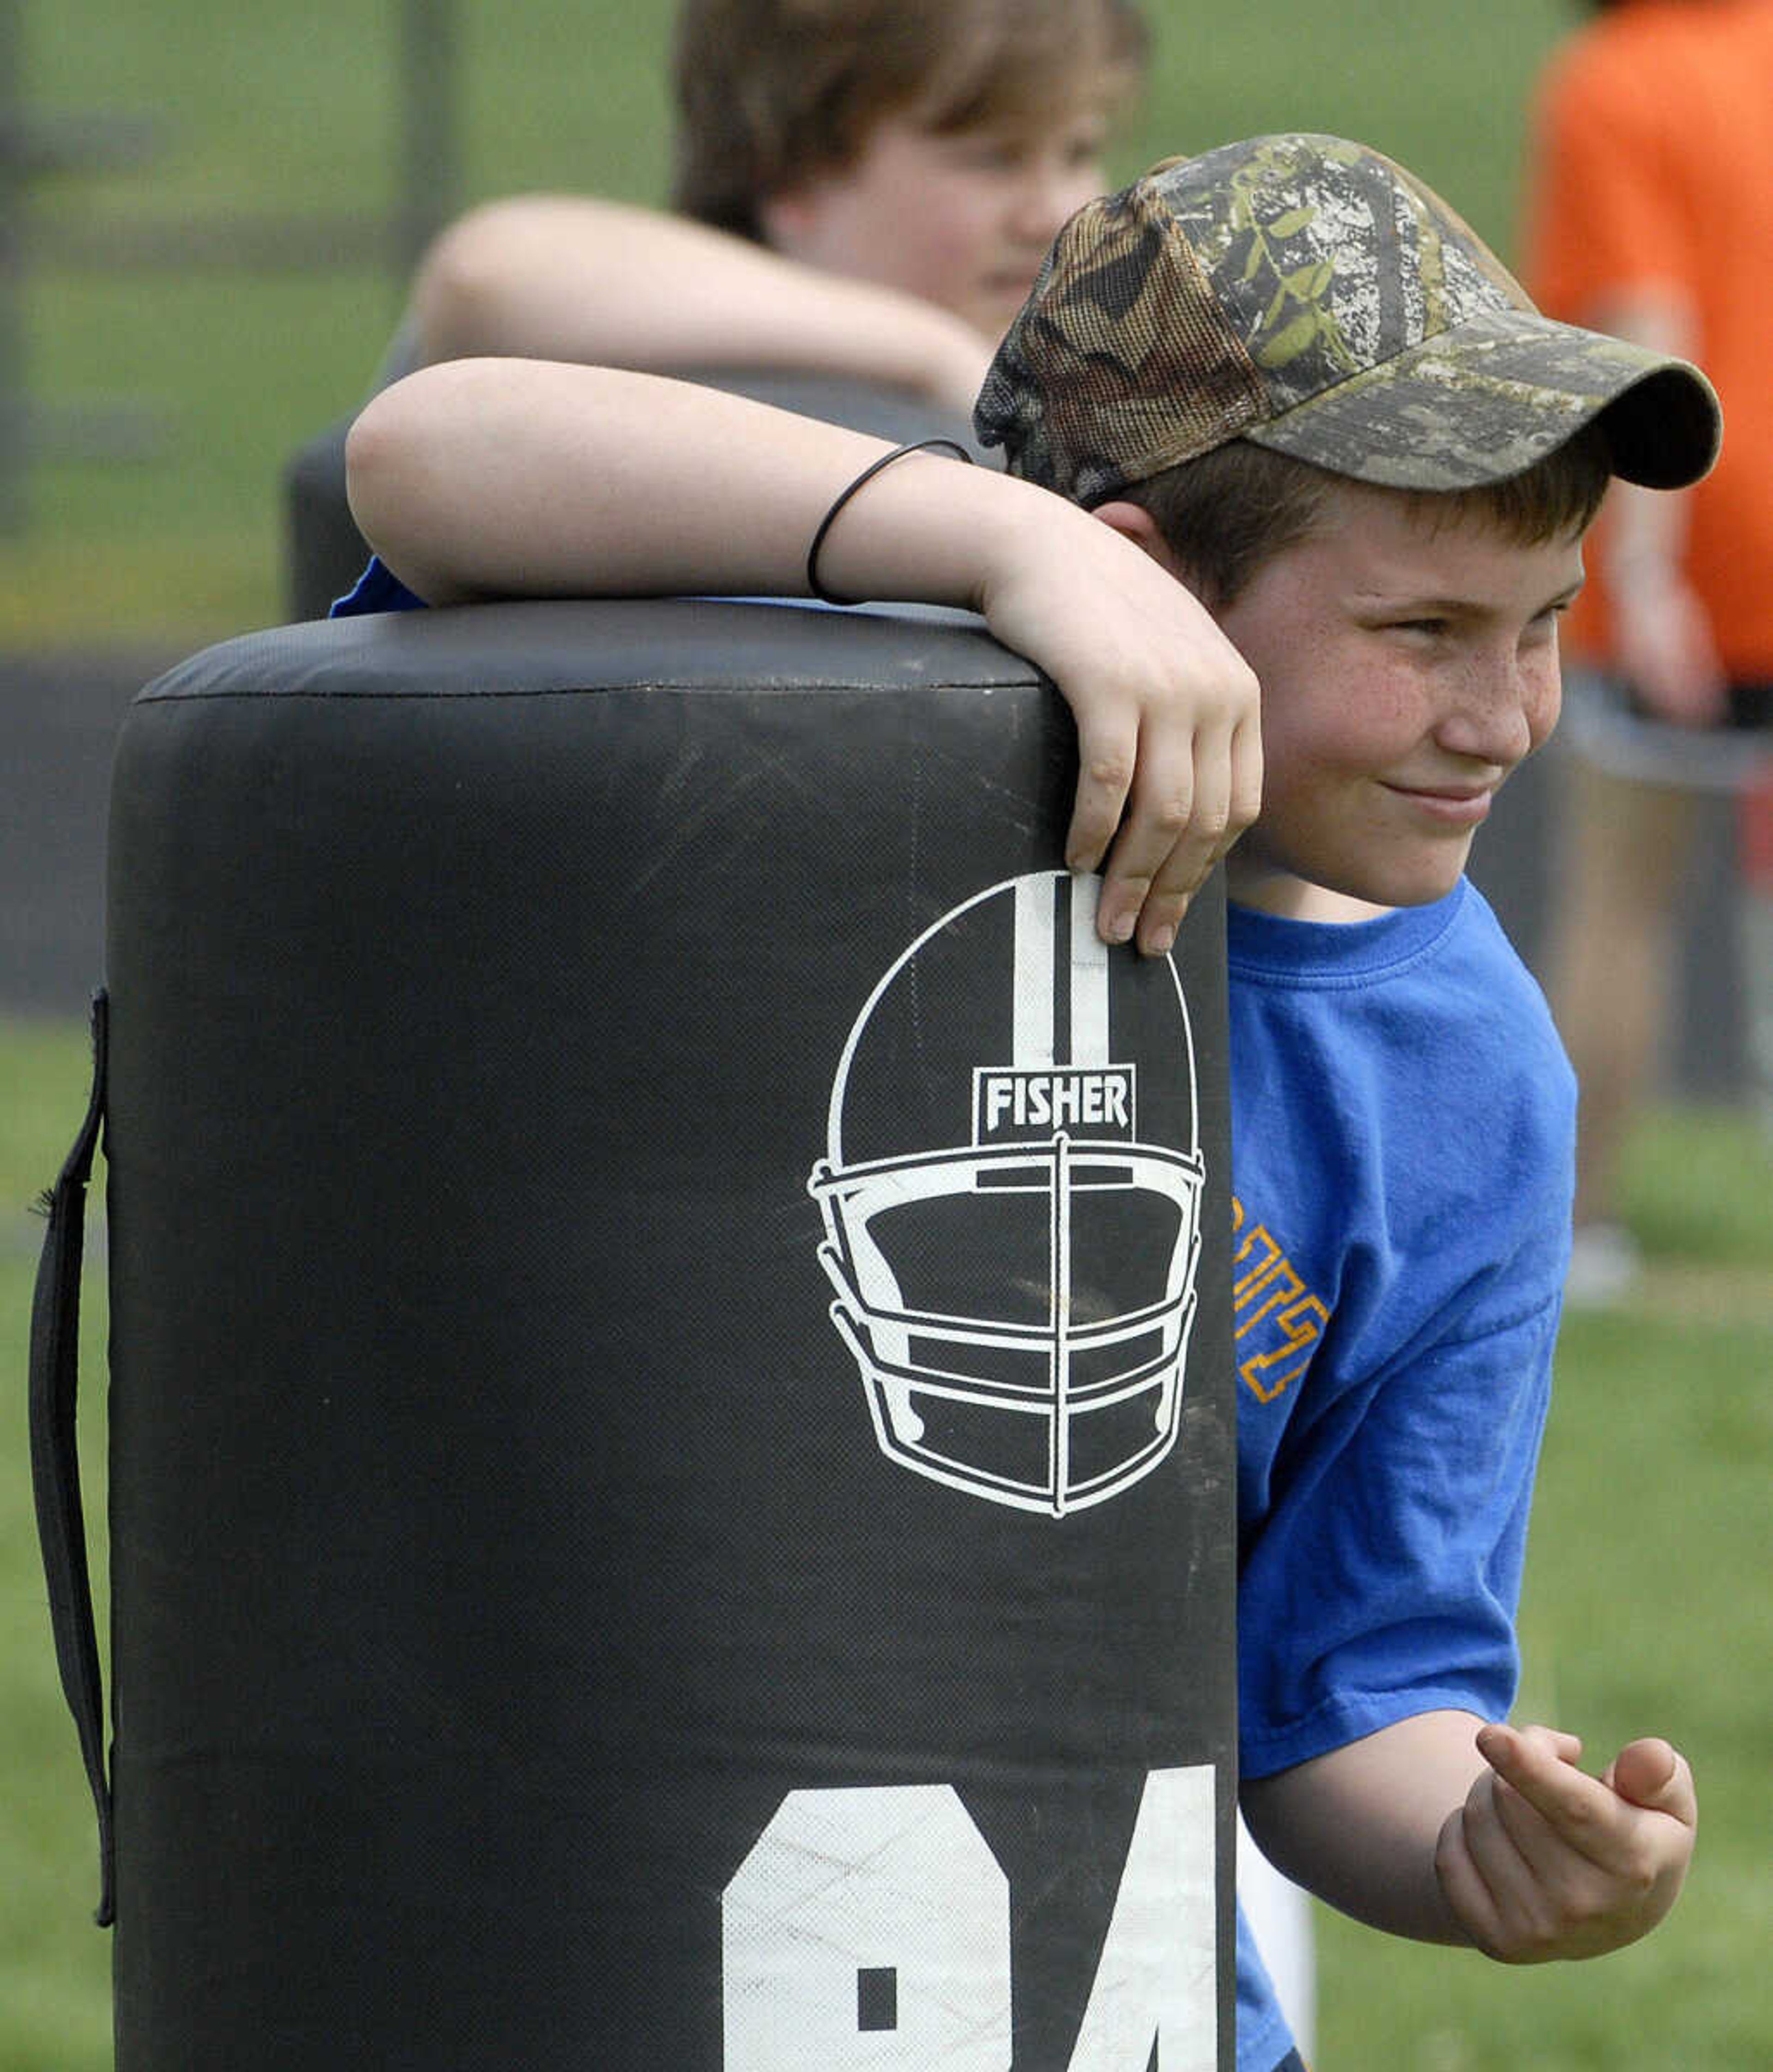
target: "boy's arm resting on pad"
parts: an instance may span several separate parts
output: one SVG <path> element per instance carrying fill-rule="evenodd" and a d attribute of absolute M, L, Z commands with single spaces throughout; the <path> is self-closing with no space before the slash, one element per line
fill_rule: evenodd
<path fill-rule="evenodd" d="M 478 360 L 428 367 L 374 398 L 351 430 L 346 456 L 351 508 L 365 537 L 405 584 L 433 604 L 501 597 L 715 594 L 806 596 L 807 545 L 835 498 L 889 447 L 880 440 L 717 392 L 646 375 L 540 361 Z M 1065 858 L 1072 869 L 1104 870 L 1098 925 L 1106 937 L 1164 952 L 1192 894 L 1256 812 L 1262 781 L 1257 686 L 1254 675 L 1200 603 L 1150 557 L 1062 498 L 992 471 L 917 452 L 885 468 L 845 504 L 821 546 L 819 574 L 835 596 L 955 605 L 981 611 L 996 637 L 1053 677 L 1078 723 L 1081 772 Z"/>
<path fill-rule="evenodd" d="M 1467 1712 L 1441 1711 L 1418 1715 L 1271 1778 L 1245 1782 L 1241 1795 L 1252 1834 L 1279 1867 L 1324 1899 L 1374 1926 L 1421 1940 L 1471 1945 L 1499 1961 L 1521 1963 L 1596 1956 L 1635 1941 L 1653 1928 L 1675 1903 L 1691 1855 L 1697 1815 L 1693 1780 L 1685 1760 L 1660 1739 L 1631 1742 L 1598 1778 L 1579 1769 L 1580 1741 L 1553 1729 L 1487 1725 Z"/>
<path fill-rule="evenodd" d="M 715 366 L 815 372 L 903 387 L 958 410 L 969 411 L 991 356 L 993 343 L 956 314 L 906 292 L 801 263 L 747 240 L 686 218 L 588 197 L 540 195 L 490 203 L 457 220 L 433 244 L 415 277 L 409 314 L 419 356 L 425 363 L 475 355 L 512 355 L 667 372 Z"/>

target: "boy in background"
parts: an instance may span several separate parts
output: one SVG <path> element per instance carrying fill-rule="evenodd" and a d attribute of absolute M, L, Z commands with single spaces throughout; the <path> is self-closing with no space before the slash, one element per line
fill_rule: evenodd
<path fill-rule="evenodd" d="M 998 354 L 976 410 L 980 437 L 1007 449 L 1007 476 L 909 453 L 885 468 L 879 442 L 701 389 L 584 367 L 486 360 L 428 369 L 377 399 L 352 434 L 352 492 L 380 556 L 382 602 L 718 590 L 967 604 L 1056 680 L 1078 718 L 1081 771 L 1066 861 L 1104 872 L 1100 932 L 1160 956 L 1200 878 L 1228 848 L 1233 1178 L 1238 1241 L 1282 1261 L 1302 1291 L 1279 1337 L 1254 1318 L 1238 1346 L 1240 1750 L 1244 1813 L 1267 1854 L 1308 1889 L 1375 1926 L 1518 1963 L 1599 1955 L 1642 1936 L 1674 1903 L 1697 1816 L 1689 1766 L 1665 1741 L 1634 1740 L 1595 1776 L 1567 1732 L 1504 1725 L 1518 1676 L 1513 1618 L 1569 1241 L 1574 1088 L 1543 1002 L 1463 868 L 1494 793 L 1557 718 L 1558 620 L 1582 586 L 1582 539 L 1611 478 L 1677 489 L 1710 467 L 1720 432 L 1714 395 L 1686 363 L 1545 319 L 1459 218 L 1400 167 L 1340 139 L 1287 135 L 1172 162 L 1072 219 Z M 1239 1934 L 1240 2072 L 1298 2064 L 1258 1955 Z"/>
<path fill-rule="evenodd" d="M 1101 155 L 1109 130 L 1143 80 L 1147 34 L 1132 0 L 684 0 L 676 30 L 675 216 L 585 197 L 532 195 L 474 210 L 441 235 L 416 277 L 407 327 L 407 347 L 420 364 L 481 352 L 593 362 L 665 371 L 716 366 L 841 375 L 908 389 L 959 412 L 969 409 L 995 341 L 1022 302 L 1052 237 L 1072 211 L 1102 189 Z"/>

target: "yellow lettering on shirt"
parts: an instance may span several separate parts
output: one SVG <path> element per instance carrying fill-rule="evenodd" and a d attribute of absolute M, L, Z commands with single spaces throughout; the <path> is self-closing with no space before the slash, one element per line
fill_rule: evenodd
<path fill-rule="evenodd" d="M 1265 1224 L 1248 1224 L 1242 1204 L 1234 1198 L 1232 1207 L 1236 1248 L 1233 1256 L 1233 1322 L 1240 1378 L 1262 1403 L 1278 1399 L 1306 1371 L 1329 1314 L 1322 1300 L 1310 1292 Z"/>

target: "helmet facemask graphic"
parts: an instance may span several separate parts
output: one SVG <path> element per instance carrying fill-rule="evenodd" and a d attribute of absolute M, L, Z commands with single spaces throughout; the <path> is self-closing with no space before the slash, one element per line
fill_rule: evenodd
<path fill-rule="evenodd" d="M 1006 882 L 974 897 L 927 930 L 886 973 L 853 1026 L 832 1087 L 827 1155 L 809 1179 L 825 1222 L 820 1259 L 837 1294 L 830 1314 L 860 1371 L 879 1445 L 889 1458 L 944 1483 L 1003 1505 L 1060 1516 L 1113 1497 L 1152 1470 L 1172 1449 L 1178 1430 L 1199 1249 L 1203 1164 L 1197 1146 L 1193 1055 L 1186 1005 L 1172 965 L 1102 945 L 1093 931 L 1097 881 L 1050 871 Z"/>

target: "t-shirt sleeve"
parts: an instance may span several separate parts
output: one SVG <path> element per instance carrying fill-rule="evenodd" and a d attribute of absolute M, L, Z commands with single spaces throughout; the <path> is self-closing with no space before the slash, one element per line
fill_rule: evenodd
<path fill-rule="evenodd" d="M 1289 978 L 1284 927 L 1232 944 L 1235 1117 L 1246 1126 L 1236 1157 L 1255 1301 L 1291 1300 L 1296 1322 L 1304 1305 L 1283 1293 L 1289 1281 L 1315 1302 L 1315 1332 L 1306 1365 L 1240 1396 L 1239 1730 L 1246 1774 L 1271 1775 L 1425 1711 L 1453 1709 L 1504 1717 L 1518 1682 L 1515 1618 L 1568 1256 L 1574 1131 L 1575 1084 L 1546 1005 L 1478 894 L 1465 886 L 1453 902 L 1306 939 Z M 1262 1348 L 1262 1315 L 1252 1304 L 1239 1350 Z M 1287 1278 L 1259 1270 L 1269 1256 L 1286 1266 Z"/>
<path fill-rule="evenodd" d="M 1555 1289 L 1526 1313 L 1468 1337 L 1454 1336 L 1406 1355 L 1339 1400 L 1287 1466 L 1289 1487 L 1246 1560 L 1239 1598 L 1246 1633 L 1270 1637 L 1240 1649 L 1242 1753 L 1246 1775 L 1269 1775 L 1425 1711 L 1453 1708 L 1500 1719 L 1512 1704 L 1519 1667 L 1514 1630 L 1533 1478 L 1546 1412 L 1560 1301 Z"/>
<path fill-rule="evenodd" d="M 351 591 L 334 602 L 327 616 L 338 619 L 392 611 L 428 609 L 425 601 L 405 586 L 377 557 L 373 556 Z"/>
<path fill-rule="evenodd" d="M 1623 292 L 1685 284 L 1691 260 L 1682 185 L 1669 161 L 1656 80 L 1613 52 L 1577 44 L 1548 75 L 1536 110 L 1534 169 L 1526 223 L 1525 278 L 1529 288 L 1545 312 L 1567 322 L 1592 322 L 1599 304 Z"/>

